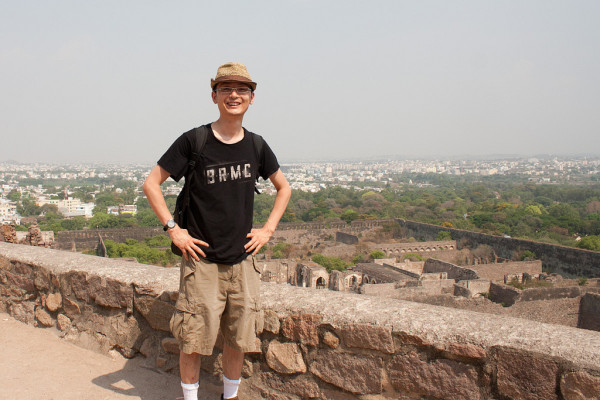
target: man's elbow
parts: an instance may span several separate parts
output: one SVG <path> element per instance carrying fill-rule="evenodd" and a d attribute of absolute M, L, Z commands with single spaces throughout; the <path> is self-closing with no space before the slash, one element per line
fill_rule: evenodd
<path fill-rule="evenodd" d="M 144 182 L 142 186 L 142 189 L 145 195 L 148 197 L 149 191 L 150 193 L 155 186 L 156 186 L 156 182 L 153 180 L 151 175 L 149 175 Z"/>

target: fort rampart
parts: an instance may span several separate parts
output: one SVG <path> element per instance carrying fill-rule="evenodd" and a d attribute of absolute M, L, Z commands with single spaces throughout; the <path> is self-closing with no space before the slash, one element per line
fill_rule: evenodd
<path fill-rule="evenodd" d="M 259 312 L 256 327 L 259 337 L 255 352 L 247 355 L 243 374 L 247 378 L 243 383 L 263 397 L 273 399 L 415 399 L 553 399 L 598 398 L 600 394 L 600 332 L 546 324 L 506 317 L 342 292 L 302 288 L 263 282 L 263 310 Z M 115 348 L 128 357 L 141 353 L 159 369 L 177 373 L 177 346 L 169 332 L 168 323 L 177 294 L 178 270 L 16 244 L 0 243 L 0 308 L 21 321 L 39 326 L 58 326 L 65 338 L 103 352 Z M 217 350 L 213 355 L 202 359 L 203 374 L 219 374 L 220 356 Z"/>
<path fill-rule="evenodd" d="M 473 248 L 479 245 L 487 245 L 493 248 L 497 255 L 503 258 L 512 259 L 514 254 L 527 250 L 534 252 L 538 258 L 542 261 L 544 270 L 550 272 L 555 272 L 572 277 L 600 277 L 600 252 L 591 251 L 515 238 L 496 236 L 411 221 L 399 219 L 398 221 L 408 232 L 412 236 L 421 240 L 433 240 L 441 230 L 451 232 L 452 239 L 456 240 L 459 247 L 469 246 Z"/>

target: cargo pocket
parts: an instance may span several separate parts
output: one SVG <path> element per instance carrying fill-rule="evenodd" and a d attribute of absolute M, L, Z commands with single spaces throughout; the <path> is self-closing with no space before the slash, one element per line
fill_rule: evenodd
<path fill-rule="evenodd" d="M 175 311 L 170 320 L 170 328 L 172 336 L 177 339 L 180 345 L 187 341 L 186 334 L 189 329 L 190 328 L 185 325 L 189 324 L 191 314 L 189 313 L 177 310 Z"/>
<path fill-rule="evenodd" d="M 174 338 L 181 342 L 180 337 L 182 336 L 183 324 L 183 315 L 180 311 L 175 311 L 172 316 L 170 320 L 170 331 Z"/>

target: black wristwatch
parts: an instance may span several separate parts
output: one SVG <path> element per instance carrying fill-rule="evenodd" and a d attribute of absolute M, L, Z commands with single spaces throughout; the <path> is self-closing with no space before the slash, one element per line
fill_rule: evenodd
<path fill-rule="evenodd" d="M 165 232 L 166 231 L 170 229 L 172 229 L 177 225 L 174 219 L 171 219 L 167 221 L 163 228 Z"/>

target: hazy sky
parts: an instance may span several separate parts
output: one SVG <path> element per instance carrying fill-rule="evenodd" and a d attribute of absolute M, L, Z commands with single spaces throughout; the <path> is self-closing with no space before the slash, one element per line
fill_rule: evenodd
<path fill-rule="evenodd" d="M 398 155 L 409 157 L 503 154 L 578 153 L 600 153 L 600 2 L 595 0 L 431 1 L 424 0 L 356 1 L 297 0 L 251 1 L 18 1 L 2 1 L 0 16 L 0 160 L 60 162 L 82 161 L 155 162 L 177 136 L 193 127 L 216 120 L 218 112 L 210 97 L 210 81 L 220 64 L 230 61 L 244 62 L 258 85 L 255 102 L 245 116 L 245 127 L 264 136 L 282 162 L 315 159 L 323 160 L 365 156 Z"/>

